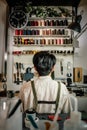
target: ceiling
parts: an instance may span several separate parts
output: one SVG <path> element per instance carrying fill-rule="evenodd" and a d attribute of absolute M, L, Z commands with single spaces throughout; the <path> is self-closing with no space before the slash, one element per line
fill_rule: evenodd
<path fill-rule="evenodd" d="M 11 7 L 16 5 L 20 5 L 19 4 L 24 6 L 24 4 L 25 6 L 27 2 L 31 2 L 33 4 L 31 5 L 39 6 L 37 5 L 41 6 L 39 5 L 46 6 L 71 6 L 78 7 L 79 4 L 81 0 L 6 0 L 10 8 Z"/>

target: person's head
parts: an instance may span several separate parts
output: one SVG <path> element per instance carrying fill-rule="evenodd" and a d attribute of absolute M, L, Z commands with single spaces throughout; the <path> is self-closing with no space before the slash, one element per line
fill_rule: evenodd
<path fill-rule="evenodd" d="M 52 54 L 48 53 L 50 52 L 44 51 L 39 51 L 41 52 L 37 52 L 34 56 L 33 59 L 33 63 L 35 68 L 39 75 L 40 76 L 44 76 L 49 75 L 52 71 L 54 67 L 54 66 L 56 63 L 56 57 Z"/>

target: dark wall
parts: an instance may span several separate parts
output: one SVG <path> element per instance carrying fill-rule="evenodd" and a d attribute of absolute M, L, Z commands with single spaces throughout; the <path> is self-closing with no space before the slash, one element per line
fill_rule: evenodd
<path fill-rule="evenodd" d="M 50 5 L 55 6 L 78 6 L 81 0 L 30 0 L 32 1 L 28 0 L 6 0 L 10 7 L 11 6 L 16 6 L 14 5 L 19 4 L 23 5 L 27 3 L 27 2 L 31 2 L 32 4 L 33 5 L 37 5 L 35 6 L 41 5 L 46 6 L 44 5 L 49 6 L 47 5 L 52 6 Z"/>

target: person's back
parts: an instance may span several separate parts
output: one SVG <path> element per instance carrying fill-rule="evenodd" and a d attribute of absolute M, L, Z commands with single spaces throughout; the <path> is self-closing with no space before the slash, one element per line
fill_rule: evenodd
<path fill-rule="evenodd" d="M 35 68 L 38 73 L 38 77 L 36 78 L 35 79 L 33 83 L 34 90 L 33 91 L 32 85 L 32 81 L 30 81 L 24 84 L 20 91 L 20 97 L 22 101 L 23 109 L 24 111 L 30 108 L 35 108 L 37 112 L 42 113 L 55 113 L 56 107 L 56 101 L 58 96 L 59 86 L 60 86 L 59 103 L 58 105 L 59 113 L 62 112 L 66 112 L 66 113 L 71 111 L 71 105 L 70 100 L 68 94 L 69 94 L 67 89 L 65 85 L 62 83 L 61 82 L 59 83 L 56 81 L 52 79 L 51 74 L 54 69 L 54 67 L 56 63 L 56 59 L 54 55 L 47 52 L 39 52 L 35 54 L 33 58 L 33 63 Z M 37 105 L 36 103 L 37 101 Z"/>

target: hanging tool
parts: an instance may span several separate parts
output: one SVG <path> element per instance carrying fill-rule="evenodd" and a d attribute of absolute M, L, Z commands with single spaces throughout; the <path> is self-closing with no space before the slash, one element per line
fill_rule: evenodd
<path fill-rule="evenodd" d="M 19 82 L 19 65 L 17 61 L 16 63 L 17 75 L 16 83 L 19 84 L 20 80 Z"/>
<path fill-rule="evenodd" d="M 63 59 L 61 59 L 60 62 L 60 67 L 61 75 L 63 75 Z"/>
<path fill-rule="evenodd" d="M 15 112 L 21 103 L 21 99 L 19 99 L 11 111 L 8 115 L 8 118 L 10 118 Z"/>

